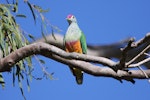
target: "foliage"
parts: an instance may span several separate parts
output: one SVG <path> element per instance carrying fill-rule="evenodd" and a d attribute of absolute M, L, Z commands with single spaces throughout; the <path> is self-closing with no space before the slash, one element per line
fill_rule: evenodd
<path fill-rule="evenodd" d="M 18 8 L 17 9 L 18 1 L 17 1 L 13 4 L 6 4 L 8 5 L 1 4 L 0 7 L 0 49 L 1 47 L 3 57 L 7 56 L 7 55 L 16 50 L 19 48 L 20 48 L 28 44 L 29 42 L 24 36 L 21 31 L 20 28 L 20 27 L 16 22 L 15 18 L 11 13 L 11 12 L 16 13 Z M 26 58 L 18 62 L 12 70 L 13 74 L 13 86 L 16 79 L 17 77 L 19 84 L 20 90 L 23 91 L 22 89 L 22 85 L 21 84 L 23 83 L 21 83 L 24 78 L 24 75 L 22 73 L 23 71 L 27 72 L 28 71 L 29 73 L 32 68 L 31 63 L 31 57 L 26 57 Z M 4 87 L 4 81 L 2 80 L 2 87 Z M 28 79 L 29 78 L 26 78 L 28 86 L 29 86 Z M 28 66 L 28 70 L 24 67 L 27 65 Z M 2 76 L 0 77 L 2 78 Z M 23 95 L 23 92 L 22 93 Z"/>
<path fill-rule="evenodd" d="M 0 50 L 1 48 L 2 57 L 5 57 L 14 51 L 20 48 L 29 44 L 29 42 L 25 36 L 24 36 L 23 32 L 18 24 L 17 25 L 16 19 L 17 17 L 26 18 L 26 16 L 22 14 L 18 14 L 18 0 L 12 0 L 13 2 L 14 3 L 10 3 L 6 0 L 7 3 L 5 4 L 0 4 Z M 25 58 L 14 65 L 14 66 L 10 72 L 12 72 L 13 78 L 13 86 L 15 86 L 15 82 L 17 78 L 21 92 L 25 99 L 24 93 L 23 95 L 22 80 L 26 79 L 27 87 L 28 85 L 28 90 L 30 90 L 29 82 L 28 78 L 32 79 L 32 77 L 31 73 L 33 69 L 31 57 L 27 57 Z M 46 31 L 45 18 L 42 13 L 48 12 L 48 10 L 44 10 L 40 7 L 36 5 L 31 4 L 29 1 L 25 0 L 24 1 L 24 3 L 28 6 L 31 11 L 31 13 L 33 17 L 35 24 L 36 22 L 35 10 L 37 12 L 38 12 L 41 18 L 42 22 L 41 27 L 42 34 L 45 38 L 44 31 L 45 29 Z M 5 83 L 1 72 L 0 75 L 0 84 L 4 89 Z M 28 34 L 29 38 L 36 40 L 33 38 L 35 37 L 30 34 Z M 39 63 L 41 61 L 40 59 Z"/>

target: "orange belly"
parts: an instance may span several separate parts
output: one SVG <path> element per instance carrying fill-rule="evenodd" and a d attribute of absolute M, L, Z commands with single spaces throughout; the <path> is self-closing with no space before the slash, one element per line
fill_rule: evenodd
<path fill-rule="evenodd" d="M 82 53 L 82 50 L 80 41 L 76 41 L 74 42 L 69 42 L 65 43 L 66 51 L 67 52 L 73 52 Z"/>

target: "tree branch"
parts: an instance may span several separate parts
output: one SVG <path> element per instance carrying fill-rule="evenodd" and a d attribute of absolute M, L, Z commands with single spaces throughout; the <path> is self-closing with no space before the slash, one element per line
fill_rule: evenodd
<path fill-rule="evenodd" d="M 149 49 L 150 49 L 150 45 L 147 46 L 147 47 L 136 56 L 128 62 L 127 61 L 126 66 L 130 65 L 132 63 L 141 56 Z"/>
<path fill-rule="evenodd" d="M 109 59 L 112 58 L 122 59 L 123 55 L 121 50 L 120 49 L 120 48 L 124 48 L 129 42 L 130 40 L 129 38 L 118 42 L 106 45 L 92 45 L 88 44 L 88 47 L 87 54 L 90 55 L 102 57 L 109 58 Z M 147 33 L 145 37 L 141 39 L 136 42 L 132 43 L 132 46 L 133 48 L 129 50 L 126 50 L 129 52 L 126 54 L 130 56 L 126 56 L 126 59 L 123 59 L 127 62 L 134 58 L 137 55 L 145 48 L 150 44 L 150 33 Z M 53 36 L 51 35 L 53 34 L 51 34 L 47 36 L 46 37 L 46 41 L 47 39 L 46 43 L 56 46 L 62 49 L 64 49 L 63 46 L 63 36 L 60 34 L 55 33 L 54 35 L 56 39 L 55 40 Z M 141 56 L 133 62 L 136 63 L 143 60 L 148 57 L 145 55 L 143 55 Z M 41 38 L 34 42 L 45 42 L 44 38 Z M 144 63 L 144 67 L 145 65 L 148 69 L 150 66 L 150 62 L 146 62 L 148 63 Z M 148 51 L 150 51 L 149 49 Z"/>
<path fill-rule="evenodd" d="M 135 49 L 139 47 L 145 43 L 150 40 L 150 33 L 147 33 L 145 37 L 135 42 L 134 43 L 134 39 L 132 37 L 130 40 L 128 44 L 125 48 L 122 49 L 122 56 L 119 63 L 118 64 L 118 68 L 116 69 L 122 69 L 126 68 L 130 66 L 131 67 L 132 65 L 132 67 L 136 65 L 139 65 L 135 67 L 141 66 L 140 65 L 148 62 L 150 60 L 148 58 L 144 57 L 145 58 L 140 61 L 139 58 L 143 57 L 144 55 L 145 57 L 144 53 L 146 53 L 149 49 L 150 51 L 150 46 L 148 43 L 146 47 L 141 50 L 140 51 L 137 55 L 134 56 L 136 57 L 134 57 L 126 63 L 126 61 L 128 54 L 129 51 Z M 139 62 L 138 63 L 133 65 L 131 64 L 135 62 Z"/>
<path fill-rule="evenodd" d="M 133 78 L 142 79 L 146 79 L 145 75 L 140 71 L 138 70 L 131 70 L 128 72 L 121 70 L 119 70 L 116 72 L 110 68 L 107 67 L 97 66 L 90 63 L 84 61 L 86 61 L 93 62 L 102 64 L 106 66 L 106 65 L 113 68 L 115 65 L 116 67 L 116 62 L 115 62 L 103 57 L 98 57 L 87 55 L 80 54 L 74 53 L 68 53 L 52 45 L 46 44 L 47 43 L 37 42 L 39 43 L 34 43 L 21 48 L 13 52 L 4 58 L 0 59 L 0 72 L 2 72 L 9 71 L 13 65 L 17 63 L 19 61 L 28 56 L 30 56 L 34 54 L 37 54 L 42 55 L 46 57 L 50 58 L 67 65 L 71 65 L 82 70 L 86 73 L 90 74 L 91 75 L 97 76 L 110 77 L 114 78 L 118 80 L 124 79 L 128 81 L 132 81 Z M 144 72 L 150 77 L 150 70 L 145 70 Z"/>

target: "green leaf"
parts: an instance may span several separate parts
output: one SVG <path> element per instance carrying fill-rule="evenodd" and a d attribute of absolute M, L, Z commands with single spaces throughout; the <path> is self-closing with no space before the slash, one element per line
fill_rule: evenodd
<path fill-rule="evenodd" d="M 13 67 L 13 86 L 15 86 L 15 67 Z"/>
<path fill-rule="evenodd" d="M 5 83 L 1 72 L 0 75 L 0 83 L 3 89 L 5 87 Z"/>
<path fill-rule="evenodd" d="M 52 37 L 56 40 L 56 38 L 54 34 L 53 28 L 51 28 L 52 33 Z"/>
<path fill-rule="evenodd" d="M 5 56 L 6 56 L 10 53 L 9 50 L 10 49 L 8 43 L 5 43 Z"/>
<path fill-rule="evenodd" d="M 21 79 L 20 81 L 20 75 L 18 75 L 19 88 L 20 88 L 21 93 L 25 100 L 26 100 L 26 98 L 23 91 Z"/>
<path fill-rule="evenodd" d="M 31 73 L 30 71 L 29 78 L 31 82 L 33 78 L 33 76 L 31 74 Z"/>
<path fill-rule="evenodd" d="M 26 18 L 26 16 L 22 14 L 17 14 L 16 17 L 19 17 Z"/>
<path fill-rule="evenodd" d="M 3 53 L 3 57 L 5 55 L 5 51 L 4 40 L 4 35 L 1 31 L 0 34 L 0 47 Z"/>
<path fill-rule="evenodd" d="M 27 3 L 32 13 L 33 19 L 34 17 L 34 21 L 36 24 L 36 17 L 33 9 L 31 4 L 30 4 L 28 0 Z"/>
<path fill-rule="evenodd" d="M 29 67 L 32 67 L 32 61 L 31 57 L 26 57 L 25 60 L 26 60 Z"/>
<path fill-rule="evenodd" d="M 32 6 L 41 13 L 44 13 L 49 12 L 49 9 L 43 10 L 40 6 L 34 5 Z"/>
<path fill-rule="evenodd" d="M 24 78 L 24 77 L 22 73 L 20 73 L 20 76 L 23 80 Z"/>
<path fill-rule="evenodd" d="M 41 59 L 39 59 L 40 63 L 45 64 L 45 61 Z"/>
<path fill-rule="evenodd" d="M 14 6 L 12 10 L 13 12 L 17 12 L 18 11 L 18 3 L 17 2 L 14 4 Z M 18 0 L 17 0 L 18 1 Z"/>
<path fill-rule="evenodd" d="M 28 91 L 30 91 L 30 86 L 28 78 L 26 78 Z"/>
<path fill-rule="evenodd" d="M 30 38 L 35 41 L 35 39 L 33 35 L 29 34 L 28 33 L 29 38 Z"/>
<path fill-rule="evenodd" d="M 53 77 L 53 73 L 48 75 L 50 79 L 51 80 L 55 79 Z"/>
<path fill-rule="evenodd" d="M 21 70 L 18 64 L 16 66 L 16 75 L 19 75 Z"/>
<path fill-rule="evenodd" d="M 45 36 L 42 25 L 41 26 L 41 32 L 43 37 L 46 42 L 47 42 L 46 36 Z M 44 28 L 46 29 L 46 25 Z"/>
<path fill-rule="evenodd" d="M 32 66 L 32 61 L 31 57 L 27 57 L 24 59 L 26 59 L 28 66 L 28 76 L 30 77 L 30 81 L 32 81 L 32 77 L 31 73 L 33 69 Z"/>

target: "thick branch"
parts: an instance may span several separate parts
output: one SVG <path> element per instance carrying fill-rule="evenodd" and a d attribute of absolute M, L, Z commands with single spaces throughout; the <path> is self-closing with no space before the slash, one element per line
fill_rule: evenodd
<path fill-rule="evenodd" d="M 0 61 L 0 72 L 8 71 L 12 66 L 20 60 L 28 56 L 30 56 L 34 54 L 39 54 L 44 56 L 55 60 L 59 62 L 63 63 L 67 65 L 72 65 L 75 67 L 80 69 L 89 74 L 96 76 L 112 77 L 118 79 L 122 79 L 129 80 L 133 78 L 144 79 L 146 78 L 144 74 L 140 71 L 136 70 L 130 70 L 130 73 L 119 69 L 117 73 L 110 68 L 102 67 L 97 66 L 84 61 L 74 60 L 68 59 L 70 56 L 77 59 L 78 58 L 83 57 L 84 59 L 84 56 L 91 57 L 94 61 L 96 60 L 101 63 L 105 65 L 108 65 L 112 67 L 115 65 L 115 62 L 114 62 L 102 57 L 97 57 L 93 58 L 93 56 L 86 55 L 82 55 L 74 53 L 74 54 L 67 53 L 64 51 L 52 45 L 46 44 L 47 43 L 37 42 L 39 43 L 34 43 L 21 48 L 10 54 L 4 58 L 3 57 Z M 150 70 L 146 70 L 145 72 L 150 78 Z"/>
<path fill-rule="evenodd" d="M 130 40 L 131 39 L 126 39 L 122 41 L 119 41 L 119 42 L 106 45 L 92 45 L 88 44 L 88 55 L 98 56 L 108 58 L 114 58 L 121 59 L 122 58 L 122 60 L 122 62 L 124 62 L 124 60 L 126 60 L 126 62 L 130 61 L 132 59 L 137 55 L 145 48 L 150 44 L 150 33 L 147 33 L 146 36 L 135 43 L 133 44 L 132 45 L 133 48 L 127 51 L 129 52 L 126 54 L 130 56 L 126 56 L 125 59 L 124 58 L 123 59 L 122 56 L 123 55 L 120 49 L 120 48 L 124 48 L 125 46 L 126 45 L 127 45 Z M 63 36 L 59 34 L 55 34 L 55 37 L 56 39 L 51 35 L 46 36 L 47 42 L 48 43 L 58 47 L 62 49 L 63 49 Z M 144 55 L 142 56 L 141 56 L 133 62 L 136 63 L 145 59 L 147 57 Z M 144 64 L 148 69 L 150 65 L 150 63 L 149 62 L 148 62 Z M 39 41 L 40 42 L 44 42 L 46 41 L 42 38 L 38 40 L 35 42 Z M 122 64 L 123 66 L 124 64 L 122 63 Z"/>

